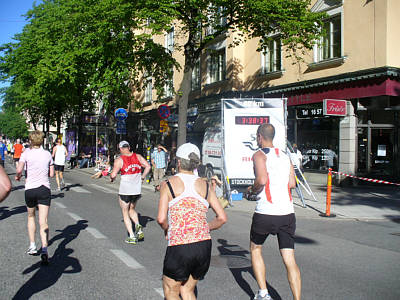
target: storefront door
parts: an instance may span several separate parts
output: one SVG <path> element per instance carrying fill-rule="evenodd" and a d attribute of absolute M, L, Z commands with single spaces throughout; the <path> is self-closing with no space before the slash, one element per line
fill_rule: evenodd
<path fill-rule="evenodd" d="M 358 172 L 362 174 L 368 174 L 376 178 L 380 179 L 380 178 L 384 179 L 395 175 L 395 130 L 394 126 L 388 125 L 383 127 L 375 125 L 367 125 L 363 127 L 359 127 L 358 132 Z"/>

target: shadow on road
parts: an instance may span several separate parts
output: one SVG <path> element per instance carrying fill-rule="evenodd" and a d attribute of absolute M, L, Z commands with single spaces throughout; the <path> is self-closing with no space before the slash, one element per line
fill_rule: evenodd
<path fill-rule="evenodd" d="M 62 198 L 64 198 L 64 192 L 58 192 L 58 194 L 51 194 L 51 199 Z"/>
<path fill-rule="evenodd" d="M 138 212 L 139 223 L 144 227 L 146 227 L 147 223 L 150 222 L 154 221 L 155 219 L 151 217 L 147 216 L 144 216 L 139 213 Z"/>
<path fill-rule="evenodd" d="M 27 211 L 26 206 L 21 206 L 15 207 L 11 209 L 7 209 L 10 207 L 5 206 L 4 207 L 0 207 L 0 220 L 6 219 L 7 218 L 13 215 L 20 214 L 20 213 L 24 213 Z"/>
<path fill-rule="evenodd" d="M 233 244 L 229 244 L 227 240 L 223 239 L 216 240 L 221 244 L 217 248 L 220 253 L 220 258 L 226 258 L 226 264 L 234 277 L 235 280 L 242 290 L 251 298 L 248 299 L 252 300 L 255 295 L 250 286 L 248 282 L 243 278 L 243 273 L 249 273 L 256 281 L 251 265 L 251 260 L 247 258 L 248 250 L 242 248 L 238 245 Z M 282 300 L 278 292 L 267 282 L 267 287 L 271 297 L 275 300 Z"/>
<path fill-rule="evenodd" d="M 65 186 L 64 189 L 65 191 L 69 191 L 71 188 L 76 187 L 80 187 L 84 186 L 78 183 L 74 183 L 76 184 L 70 184 Z"/>
<path fill-rule="evenodd" d="M 294 237 L 295 243 L 306 244 L 316 244 L 318 243 L 314 240 L 307 238 L 308 237 L 298 236 L 297 235 Z"/>
<path fill-rule="evenodd" d="M 37 293 L 54 285 L 63 274 L 72 274 L 81 272 L 82 268 L 78 259 L 70 256 L 74 251 L 72 248 L 67 248 L 67 244 L 78 237 L 79 233 L 83 230 L 88 227 L 86 220 L 79 220 L 76 224 L 70 225 L 61 230 L 56 230 L 60 233 L 52 238 L 49 242 L 49 247 L 58 240 L 62 240 L 61 241 L 50 260 L 50 264 L 47 266 L 42 266 L 39 261 L 23 271 L 23 274 L 28 274 L 36 270 L 35 274 L 18 290 L 13 299 L 28 299 Z"/>
<path fill-rule="evenodd" d="M 13 186 L 11 190 L 12 191 L 20 190 L 25 188 L 25 186 L 23 185 L 19 185 L 17 186 Z"/>

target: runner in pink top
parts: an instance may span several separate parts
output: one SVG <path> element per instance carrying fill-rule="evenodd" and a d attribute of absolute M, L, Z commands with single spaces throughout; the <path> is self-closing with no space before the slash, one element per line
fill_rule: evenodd
<path fill-rule="evenodd" d="M 209 188 L 208 182 L 193 174 L 193 170 L 197 168 L 200 162 L 200 152 L 197 147 L 189 142 L 180 146 L 176 152 L 179 173 L 163 183 L 160 192 L 160 197 L 157 221 L 165 232 L 168 245 L 164 261 L 163 274 L 163 282 L 164 294 L 167 300 L 180 299 L 179 295 L 184 299 L 196 299 L 194 290 L 199 279 L 203 279 L 209 268 L 211 256 L 211 240 L 210 231 L 220 228 L 227 220 L 226 214 L 218 200 L 213 189 Z M 217 216 L 211 222 L 207 223 L 207 212 L 210 205 Z"/>
<path fill-rule="evenodd" d="M 27 171 L 25 187 L 25 198 L 28 214 L 28 232 L 30 244 L 27 254 L 33 255 L 37 253 L 37 249 L 35 241 L 35 229 L 36 231 L 35 214 L 36 208 L 38 208 L 39 214 L 40 234 L 42 246 L 42 250 L 41 254 L 42 264 L 48 264 L 48 254 L 47 250 L 49 235 L 49 229 L 47 220 L 51 199 L 49 176 L 54 177 L 54 170 L 53 161 L 50 153 L 42 148 L 44 134 L 40 131 L 35 131 L 30 133 L 29 137 L 32 147 L 29 151 L 23 152 L 17 166 L 15 180 L 20 181 L 25 165 Z"/>

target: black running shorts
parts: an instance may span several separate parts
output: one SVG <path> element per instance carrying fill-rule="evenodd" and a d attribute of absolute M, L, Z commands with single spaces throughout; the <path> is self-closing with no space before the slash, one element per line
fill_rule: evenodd
<path fill-rule="evenodd" d="M 64 172 L 64 165 L 60 165 L 54 164 L 54 170 L 57 171 Z"/>
<path fill-rule="evenodd" d="M 13 158 L 14 162 L 19 162 L 20 158 Z"/>
<path fill-rule="evenodd" d="M 296 219 L 294 213 L 287 215 L 269 215 L 254 213 L 252 221 L 251 229 L 250 234 L 250 240 L 254 243 L 258 245 L 262 245 L 265 241 L 269 234 L 277 235 L 280 250 L 281 249 L 289 248 L 294 250 L 294 237 L 296 226 Z"/>
<path fill-rule="evenodd" d="M 211 240 L 197 242 L 188 244 L 172 246 L 167 246 L 166 254 L 164 259 L 163 274 L 164 275 L 177 281 L 185 281 L 189 279 L 190 275 L 196 280 L 200 280 L 204 278 L 209 269 L 211 257 L 211 248 L 212 244 Z"/>
<path fill-rule="evenodd" d="M 37 206 L 39 204 L 43 205 L 50 206 L 51 200 L 51 194 L 50 189 L 42 185 L 42 186 L 33 189 L 29 189 L 25 191 L 25 201 L 28 208 L 33 208 Z"/>
<path fill-rule="evenodd" d="M 120 199 L 126 203 L 132 203 L 130 202 L 134 203 L 138 201 L 137 200 L 141 198 L 141 194 L 137 195 L 123 195 L 119 194 Z"/>

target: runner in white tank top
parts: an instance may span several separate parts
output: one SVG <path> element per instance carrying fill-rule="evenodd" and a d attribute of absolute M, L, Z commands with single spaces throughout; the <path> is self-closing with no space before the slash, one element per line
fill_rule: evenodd
<path fill-rule="evenodd" d="M 293 203 L 289 186 L 289 177 L 291 169 L 291 163 L 289 157 L 283 152 L 277 148 L 262 148 L 264 149 L 258 150 L 266 156 L 266 168 L 268 176 L 268 179 L 262 190 L 258 195 L 259 199 L 255 211 L 257 213 L 271 215 L 286 215 L 294 213 Z"/>
<path fill-rule="evenodd" d="M 257 134 L 257 141 L 258 145 L 261 149 L 254 153 L 253 160 L 255 179 L 253 186 L 248 188 L 248 193 L 255 194 L 259 197 L 255 213 L 253 215 L 250 233 L 250 248 L 252 261 L 252 265 L 259 289 L 258 293 L 254 296 L 254 300 L 271 299 L 266 284 L 266 273 L 264 260 L 262 254 L 262 246 L 269 234 L 277 235 L 280 252 L 288 274 L 287 275 L 292 292 L 294 300 L 300 300 L 301 294 L 301 280 L 300 271 L 295 261 L 294 252 L 294 236 L 296 223 L 290 189 L 296 185 L 293 167 L 288 156 L 273 145 L 273 139 L 275 135 L 275 127 L 271 124 L 263 124 L 258 127 Z"/>
<path fill-rule="evenodd" d="M 56 180 L 58 188 L 59 193 L 61 190 L 65 185 L 63 177 L 64 167 L 66 159 L 66 157 L 68 154 L 66 147 L 62 144 L 61 138 L 57 138 L 57 143 L 55 147 L 54 146 L 52 155 L 54 160 L 54 167 L 56 176 Z"/>

